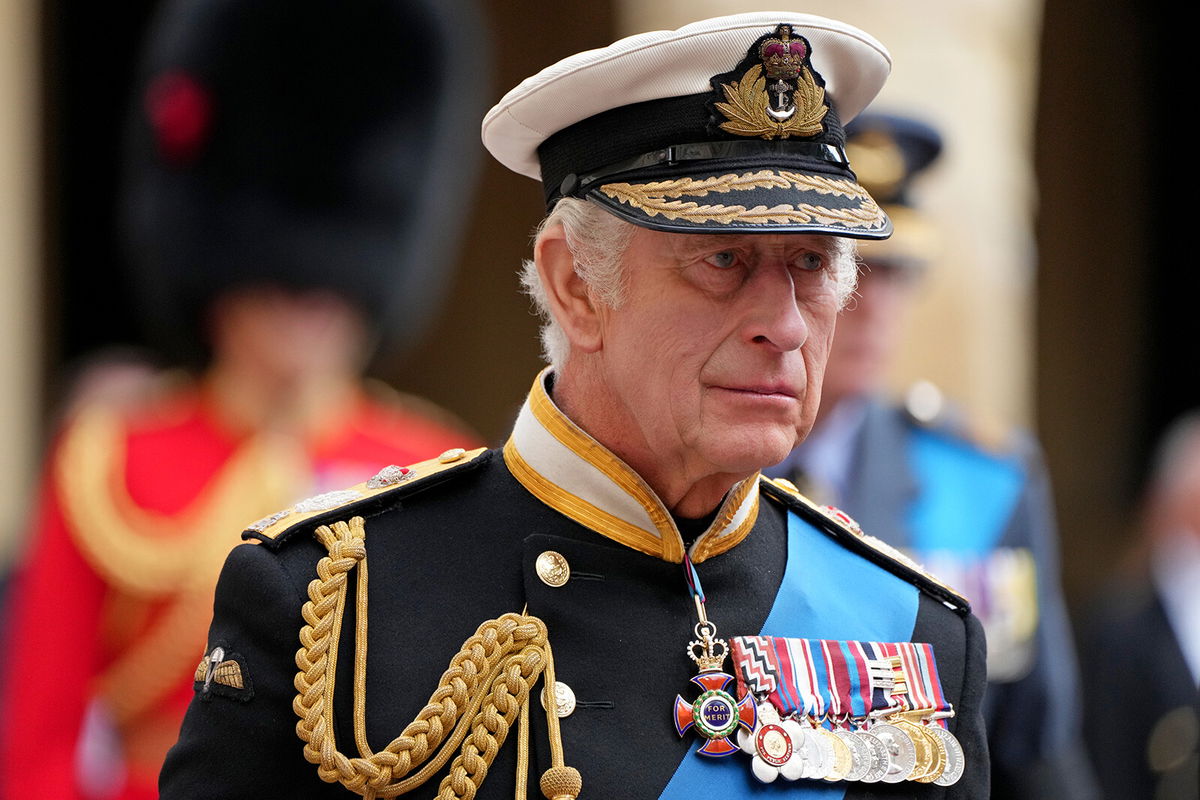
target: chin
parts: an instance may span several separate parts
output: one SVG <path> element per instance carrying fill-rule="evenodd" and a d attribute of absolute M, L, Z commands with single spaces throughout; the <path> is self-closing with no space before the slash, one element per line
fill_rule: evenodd
<path fill-rule="evenodd" d="M 757 429 L 734 432 L 713 443 L 714 453 L 713 463 L 718 464 L 724 472 L 741 475 L 748 475 L 754 472 L 777 464 L 787 457 L 797 441 L 795 429 L 765 431 Z"/>

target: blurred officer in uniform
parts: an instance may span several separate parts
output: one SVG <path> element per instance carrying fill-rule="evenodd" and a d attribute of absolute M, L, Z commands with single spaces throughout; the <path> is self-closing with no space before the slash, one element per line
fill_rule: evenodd
<path fill-rule="evenodd" d="M 1200 795 L 1200 505 L 1200 412 L 1193 411 L 1177 420 L 1162 438 L 1146 495 L 1142 521 L 1144 541 L 1126 573 L 1106 587 L 1081 624 L 1081 658 L 1086 704 L 1084 731 L 1105 799 L 1114 800 L 1137 797 L 1158 800 L 1192 800 Z"/>
<path fill-rule="evenodd" d="M 760 476 L 760 468 L 782 460 L 813 423 L 836 313 L 856 279 L 852 239 L 887 237 L 891 225 L 845 161 L 842 126 L 874 97 L 891 67 L 886 49 L 866 33 L 833 20 L 796 13 L 760 12 L 723 17 L 628 38 L 560 61 L 511 90 L 483 120 L 483 143 L 506 167 L 541 180 L 548 210 L 523 281 L 547 317 L 543 338 L 551 365 L 536 378 L 505 447 L 432 459 L 278 512 L 248 530 L 221 573 L 208 647 L 197 667 L 194 699 L 159 781 L 165 799 L 280 797 L 526 797 L 530 782 L 550 798 L 747 798 L 775 780 L 794 797 L 985 797 L 989 766 L 980 707 L 985 677 L 983 633 L 964 600 L 837 515 Z"/>
<path fill-rule="evenodd" d="M 448 85 L 473 62 L 452 49 L 458 20 L 445 3 L 362 0 L 354 3 L 182 0 L 165 4 L 151 31 L 132 122 L 123 230 L 164 345 L 208 345 L 208 363 L 195 380 L 102 371 L 63 423 L 48 459 L 28 555 L 14 593 L 5 660 L 0 782 L 4 798 L 155 798 L 157 776 L 190 699 L 197 653 L 203 649 L 217 574 L 243 525 L 290 502 L 450 448 L 476 445 L 477 438 L 432 404 L 364 383 L 361 373 L 375 343 L 387 335 L 415 336 L 448 263 L 427 253 L 428 237 L 444 245 L 445 234 L 432 230 L 424 192 L 432 177 L 469 180 L 461 152 L 446 153 Z"/>
<path fill-rule="evenodd" d="M 881 386 L 893 355 L 903 344 L 900 327 L 923 273 L 936 250 L 936 231 L 911 201 L 914 180 L 939 157 L 943 143 L 936 129 L 914 118 L 869 111 L 848 127 L 848 149 L 861 181 L 884 206 L 896 228 L 889 241 L 864 244 L 857 296 L 839 317 L 814 432 L 782 463 L 767 473 L 790 478 L 820 501 L 840 505 L 869 531 L 906 552 L 968 596 L 987 633 L 989 686 L 985 708 L 992 760 L 993 798 L 1069 798 L 1093 796 L 1092 780 L 1080 746 L 1080 700 L 1075 656 L 1059 582 L 1057 538 L 1048 479 L 1035 441 L 1018 431 L 997 436 L 947 404 L 932 384 L 918 383 L 903 403 L 895 403 Z"/>

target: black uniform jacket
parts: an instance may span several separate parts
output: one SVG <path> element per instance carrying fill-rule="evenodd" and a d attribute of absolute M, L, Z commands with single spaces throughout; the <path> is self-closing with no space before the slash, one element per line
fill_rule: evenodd
<path fill-rule="evenodd" d="M 1149 576 L 1113 581 L 1098 600 L 1081 633 L 1081 651 L 1089 667 L 1084 676 L 1088 698 L 1085 733 L 1106 800 L 1139 797 L 1173 800 L 1196 797 L 1198 756 L 1200 747 L 1196 721 L 1200 719 L 1200 695 L 1159 591 Z"/>
<path fill-rule="evenodd" d="M 756 476 L 735 487 L 711 527 L 690 549 L 707 598 L 707 614 L 723 637 L 764 633 L 809 638 L 837 638 L 842 624 L 820 615 L 869 621 L 892 613 L 880 603 L 902 595 L 911 604 L 902 634 L 894 639 L 933 643 L 943 689 L 957 712 L 949 726 L 965 750 L 966 774 L 951 788 L 917 783 L 754 782 L 745 754 L 710 760 L 692 753 L 697 737 L 677 735 L 671 713 L 677 693 L 692 701 L 696 668 L 685 653 L 697 620 L 681 564 L 663 556 L 682 544 L 669 516 L 647 531 L 627 523 L 638 510 L 611 499 L 602 515 L 587 486 L 541 479 L 553 471 L 534 445 L 523 447 L 521 419 L 507 448 L 391 473 L 399 482 L 384 489 L 360 488 L 361 499 L 323 511 L 321 507 L 344 497 L 320 498 L 278 521 L 264 520 L 229 557 L 217 590 L 207 652 L 219 647 L 215 662 L 237 664 L 241 687 L 210 678 L 203 663 L 197 673 L 197 693 L 159 780 L 162 800 L 350 797 L 340 784 L 323 782 L 303 754 L 293 705 L 302 613 L 319 561 L 330 553 L 312 534 L 318 526 L 361 516 L 369 570 L 364 734 L 371 751 L 380 751 L 418 715 L 453 656 L 483 621 L 526 609 L 546 623 L 558 679 L 573 689 L 577 708 L 560 722 L 565 762 L 581 771 L 584 798 L 693 797 L 697 779 L 715 796 L 986 798 L 988 762 L 981 708 L 986 658 L 981 627 L 956 595 L 872 546 L 865 538 L 790 492 Z M 355 581 L 351 572 L 333 696 L 335 748 L 354 758 Z M 476 797 L 513 798 L 517 743 L 509 741 L 500 750 Z M 533 702 L 529 797 L 540 797 L 536 779 L 551 763 L 544 712 Z M 560 587 L 547 583 L 537 561 L 546 552 L 558 553 L 571 572 Z M 440 774 L 405 796 L 436 797 Z M 900 593 L 881 595 L 871 588 L 875 577 Z M 688 772 L 703 761 L 700 778 Z M 647 487 L 627 484 L 635 496 Z M 595 450 L 583 459 L 598 464 Z M 583 439 L 567 445 L 578 453 Z M 529 425 L 530 403 L 521 416 Z"/>

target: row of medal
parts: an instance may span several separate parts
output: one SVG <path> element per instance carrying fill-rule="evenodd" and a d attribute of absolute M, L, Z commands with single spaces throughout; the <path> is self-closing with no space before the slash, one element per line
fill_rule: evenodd
<path fill-rule="evenodd" d="M 753 696 L 757 707 L 752 726 L 740 725 L 735 738 L 738 748 L 752 757 L 751 772 L 761 781 L 809 779 L 892 783 L 906 780 L 949 786 L 961 779 L 965 765 L 963 749 L 944 722 L 954 714 L 942 691 L 932 647 L 922 643 L 882 643 L 737 636 L 731 644 L 739 697 Z"/>

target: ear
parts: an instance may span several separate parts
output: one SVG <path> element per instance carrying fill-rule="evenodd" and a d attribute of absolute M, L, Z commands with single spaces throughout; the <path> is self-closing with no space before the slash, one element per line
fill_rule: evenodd
<path fill-rule="evenodd" d="M 598 352 L 602 346 L 601 310 L 585 282 L 576 272 L 574 258 L 566 239 L 562 225 L 553 225 L 539 235 L 534 248 L 535 264 L 543 285 L 551 312 L 575 350 L 586 353 Z"/>

